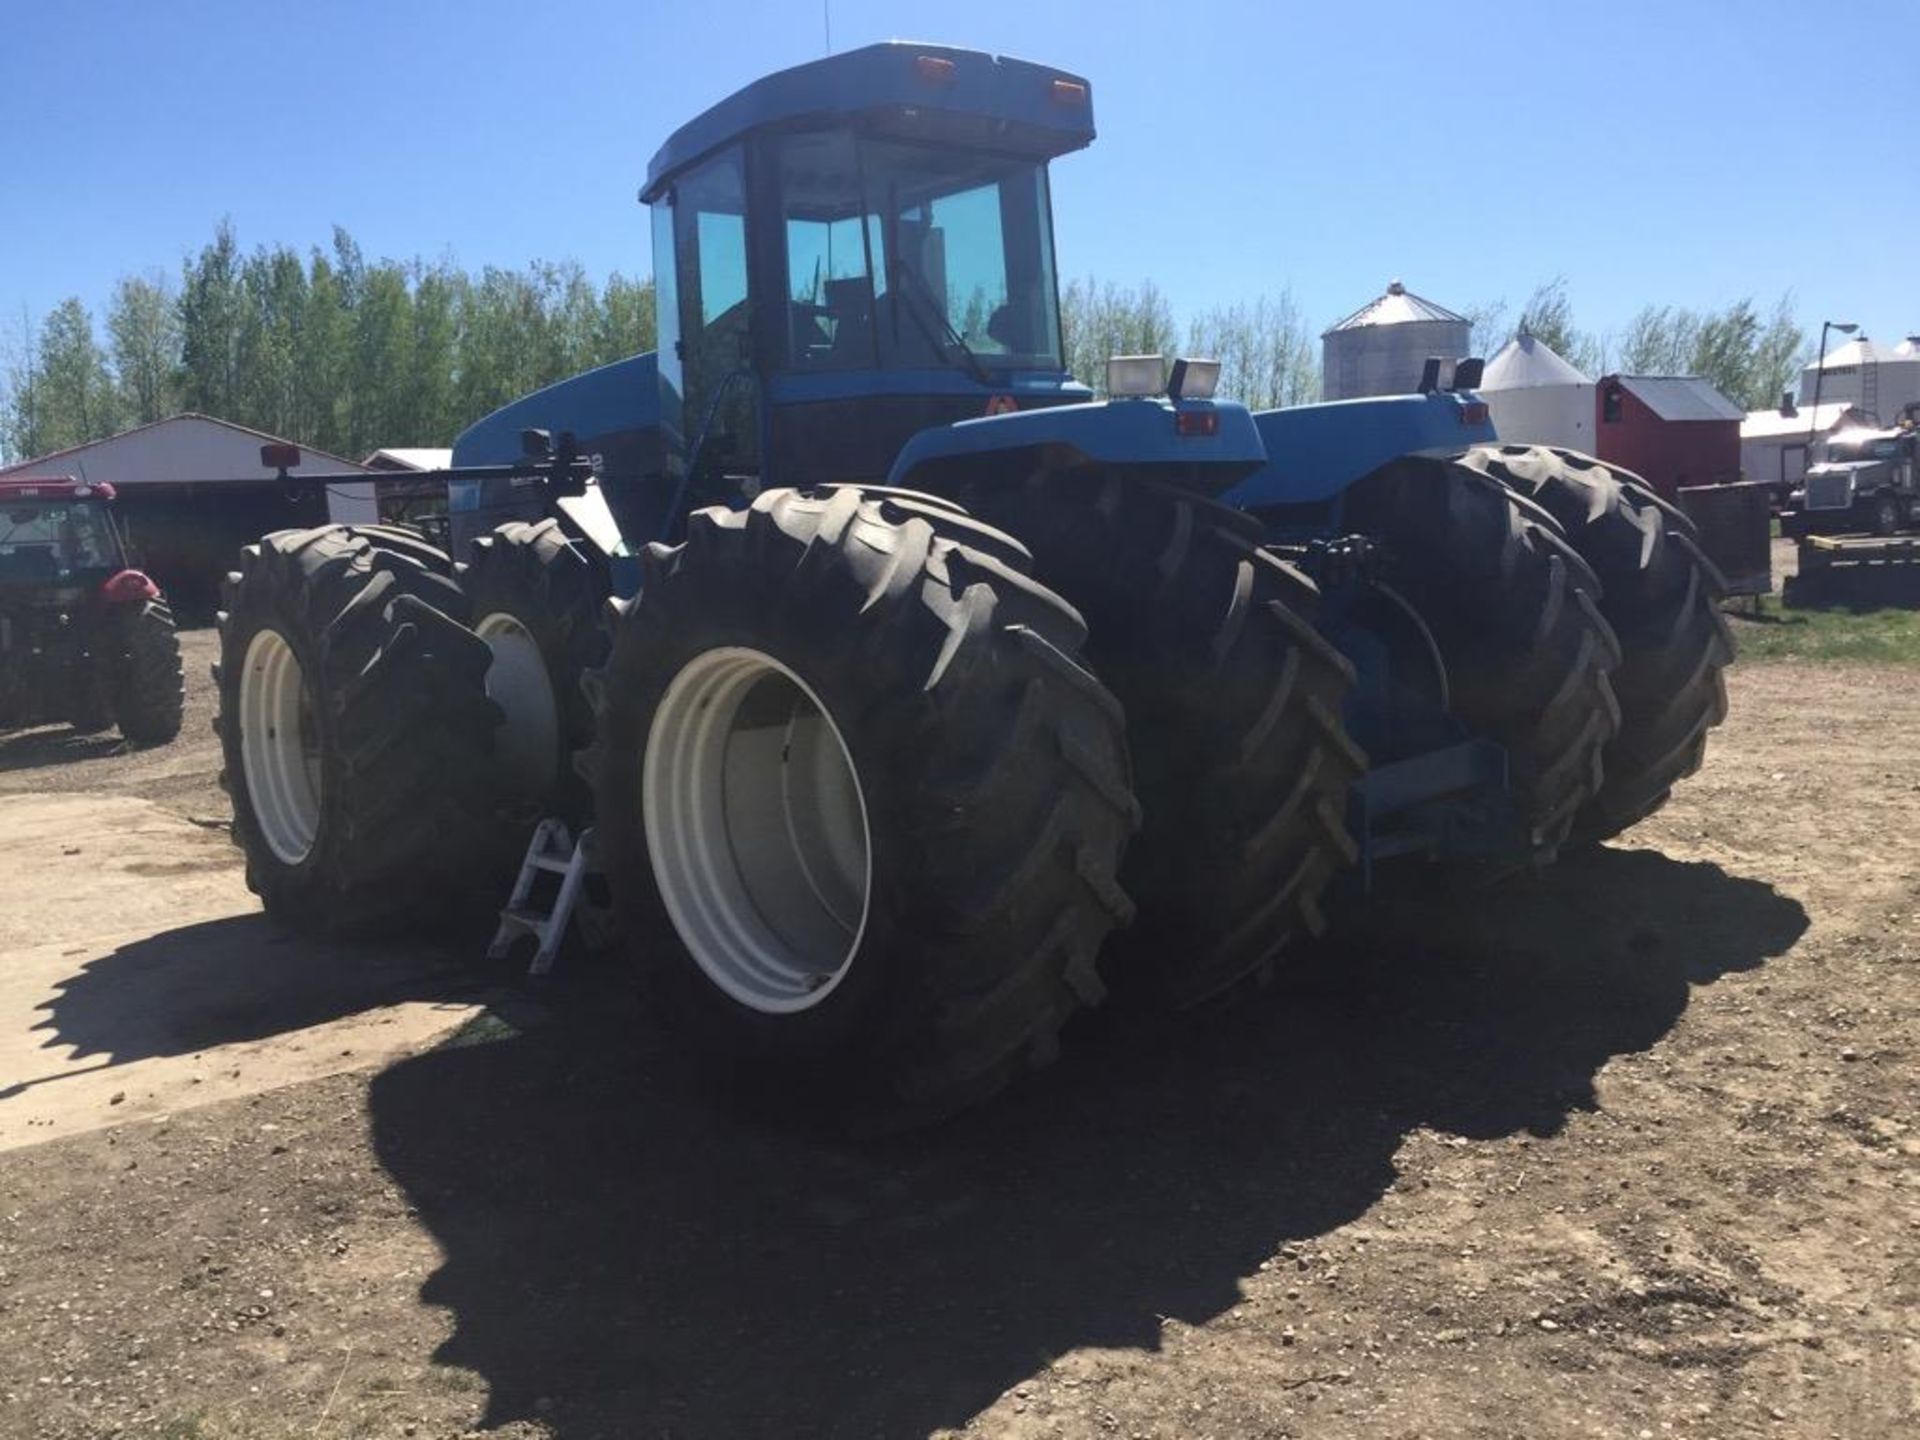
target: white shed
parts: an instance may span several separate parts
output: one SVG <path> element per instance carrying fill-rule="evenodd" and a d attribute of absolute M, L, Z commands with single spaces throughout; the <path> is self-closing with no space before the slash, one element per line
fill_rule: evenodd
<path fill-rule="evenodd" d="M 1741 470 L 1744 480 L 1768 482 L 1782 489 L 1789 489 L 1803 478 L 1808 464 L 1826 460 L 1826 442 L 1835 431 L 1867 423 L 1863 410 L 1846 400 L 1829 401 L 1823 398 L 1821 405 L 1800 407 L 1787 402 L 1781 408 L 1749 412 L 1740 427 Z"/>
<path fill-rule="evenodd" d="M 291 497 L 260 458 L 262 445 L 292 443 L 238 424 L 189 411 L 93 442 L 45 455 L 0 470 L 0 477 L 10 480 L 62 476 L 112 484 L 118 493 L 115 510 L 140 563 L 165 587 L 177 610 L 206 615 L 217 605 L 219 580 L 231 567 L 239 546 L 269 531 L 328 522 L 368 522 L 378 517 L 373 480 L 328 485 L 324 496 Z M 302 473 L 369 473 L 353 461 L 303 447 Z"/>
<path fill-rule="evenodd" d="M 1595 450 L 1596 383 L 1536 336 L 1523 332 L 1510 341 L 1488 362 L 1479 390 L 1502 441 L 1548 444 L 1590 453 Z"/>

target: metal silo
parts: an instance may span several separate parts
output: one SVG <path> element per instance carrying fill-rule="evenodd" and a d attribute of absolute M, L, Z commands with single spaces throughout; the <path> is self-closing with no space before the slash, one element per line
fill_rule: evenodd
<path fill-rule="evenodd" d="M 1425 360 L 1434 356 L 1459 360 L 1469 354 L 1471 323 L 1467 318 L 1412 293 L 1396 278 L 1383 294 L 1323 334 L 1323 395 L 1329 400 L 1416 392 Z"/>

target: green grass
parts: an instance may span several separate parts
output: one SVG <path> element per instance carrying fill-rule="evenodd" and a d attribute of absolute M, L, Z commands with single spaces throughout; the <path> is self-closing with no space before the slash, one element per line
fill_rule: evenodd
<path fill-rule="evenodd" d="M 1909 609 L 1850 610 L 1845 608 L 1783 609 L 1778 596 L 1762 596 L 1758 618 L 1751 618 L 1744 604 L 1728 614 L 1744 661 L 1761 663 L 1786 660 L 1894 665 L 1920 665 L 1920 611 Z"/>

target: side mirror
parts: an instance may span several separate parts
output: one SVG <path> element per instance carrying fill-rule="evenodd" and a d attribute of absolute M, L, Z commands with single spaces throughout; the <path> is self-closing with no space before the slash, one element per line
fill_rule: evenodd
<path fill-rule="evenodd" d="M 530 428 L 522 431 L 520 437 L 523 456 L 535 459 L 546 459 L 552 455 L 552 435 L 545 429 Z"/>
<path fill-rule="evenodd" d="M 275 443 L 260 446 L 260 460 L 263 467 L 277 470 L 282 473 L 283 479 L 285 470 L 298 467 L 302 462 L 302 452 L 297 445 L 286 443 Z"/>

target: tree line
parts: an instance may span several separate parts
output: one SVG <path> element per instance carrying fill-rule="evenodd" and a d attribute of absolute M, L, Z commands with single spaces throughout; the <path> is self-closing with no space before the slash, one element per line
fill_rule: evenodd
<path fill-rule="evenodd" d="M 1810 337 L 1795 316 L 1791 294 L 1780 298 L 1764 313 L 1750 296 L 1716 309 L 1650 304 L 1635 314 L 1619 332 L 1593 332 L 1576 325 L 1565 277 L 1557 277 L 1535 288 L 1511 325 L 1503 300 L 1463 311 L 1474 323 L 1476 352 L 1490 355 L 1518 332 L 1530 333 L 1593 378 L 1607 373 L 1704 376 L 1729 398 L 1749 411 L 1776 407 L 1784 390 L 1796 387 L 1801 369 L 1813 359 Z M 1481 348 L 1483 337 L 1496 337 L 1492 342 Z"/>
<path fill-rule="evenodd" d="M 200 411 L 354 459 L 384 445 L 446 445 L 471 420 L 555 379 L 653 347 L 655 337 L 654 283 L 618 275 L 597 286 L 574 261 L 468 272 L 449 261 L 368 261 L 348 232 L 336 226 L 330 247 L 300 252 L 286 245 L 242 251 L 230 225 L 224 224 L 176 278 L 159 271 L 119 279 L 107 303 L 102 335 L 84 303 L 69 297 L 36 325 L 23 318 L 0 382 L 0 456 L 23 458 L 79 444 L 185 410 Z"/>
<path fill-rule="evenodd" d="M 184 410 L 200 411 L 355 459 L 382 445 L 443 445 L 478 416 L 557 379 L 654 347 L 656 330 L 654 282 L 616 275 L 596 286 L 575 261 L 467 271 L 450 261 L 368 261 L 347 231 L 336 226 L 330 245 L 301 252 L 284 244 L 244 251 L 225 222 L 176 277 L 157 271 L 119 279 L 107 303 L 102 331 L 82 301 L 69 297 L 36 325 L 23 317 L 0 377 L 0 459 L 20 459 L 95 439 Z M 1809 357 L 1809 341 L 1786 296 L 1764 313 L 1750 298 L 1714 310 L 1650 304 L 1617 333 L 1595 333 L 1576 324 L 1566 281 L 1561 276 L 1536 287 L 1516 315 L 1501 300 L 1468 307 L 1476 354 L 1489 355 L 1524 329 L 1588 373 L 1700 374 L 1748 410 L 1772 407 Z M 1207 355 L 1222 360 L 1221 394 L 1258 408 L 1311 402 L 1320 394 L 1318 336 L 1288 290 L 1202 311 L 1181 324 L 1164 292 L 1151 279 L 1131 286 L 1086 277 L 1061 289 L 1062 342 L 1068 370 L 1098 390 L 1111 354 Z"/>

